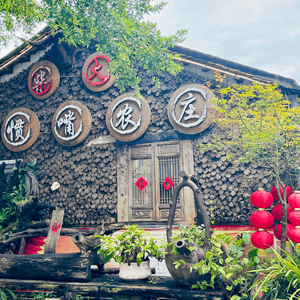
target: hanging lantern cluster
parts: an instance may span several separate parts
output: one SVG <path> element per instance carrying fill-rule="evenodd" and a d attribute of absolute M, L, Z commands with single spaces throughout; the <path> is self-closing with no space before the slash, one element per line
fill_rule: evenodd
<path fill-rule="evenodd" d="M 279 203 L 274 206 L 272 210 L 272 214 L 276 220 L 282 222 L 283 214 L 282 204 Z M 279 240 L 281 240 L 282 234 L 282 223 L 279 224 L 274 227 L 274 233 L 275 237 Z M 272 187 L 271 191 L 270 191 L 275 200 L 279 201 L 279 194 L 278 196 L 276 185 Z M 288 223 L 287 224 L 287 235 L 286 239 L 288 242 L 288 238 L 290 233 L 294 228 L 294 226 Z M 286 190 L 287 198 L 294 192 L 290 186 L 286 186 Z M 290 206 L 289 205 L 287 211 L 287 217 L 293 210 L 294 209 Z M 279 184 L 279 191 L 282 198 L 283 198 L 283 190 L 281 186 Z"/>
<path fill-rule="evenodd" d="M 283 214 L 282 206 L 281 204 L 276 204 L 273 208 L 272 210 L 272 214 L 276 220 L 282 222 Z M 279 240 L 281 240 L 282 234 L 282 223 L 279 224 L 274 227 L 274 233 L 275 237 Z M 294 226 L 288 223 L 287 224 L 287 235 L 286 239 L 288 242 L 288 238 L 290 233 L 293 228 L 294 230 Z M 294 209 L 290 206 L 288 206 L 287 213 L 287 217 L 293 210 Z"/>
<path fill-rule="evenodd" d="M 288 215 L 288 219 L 293 226 L 294 228 L 290 230 L 288 236 L 292 241 L 296 243 L 300 243 L 300 191 L 294 191 L 296 192 L 289 196 L 288 201 L 289 205 L 293 208 L 293 211 Z"/>
<path fill-rule="evenodd" d="M 271 188 L 270 192 L 275 200 L 279 201 L 279 196 L 277 192 L 276 185 Z M 286 198 L 288 199 L 289 197 L 293 192 L 292 188 L 290 186 L 286 186 Z M 279 191 L 282 198 L 283 198 L 283 190 L 281 186 L 279 184 Z"/>
<path fill-rule="evenodd" d="M 251 235 L 251 241 L 254 246 L 261 249 L 266 249 L 273 245 L 274 241 L 274 238 L 272 234 L 266 231 L 269 227 L 273 225 L 274 221 L 274 218 L 272 214 L 266 211 L 266 209 L 273 204 L 273 198 L 272 194 L 262 189 L 257 190 L 259 191 L 254 192 L 251 196 L 250 200 L 253 206 L 257 207 L 259 209 L 253 213 L 250 218 L 251 224 L 259 230 Z"/>

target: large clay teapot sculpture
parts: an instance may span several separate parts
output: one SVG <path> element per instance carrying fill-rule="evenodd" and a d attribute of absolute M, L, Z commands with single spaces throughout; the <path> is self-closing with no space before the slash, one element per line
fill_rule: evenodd
<path fill-rule="evenodd" d="M 184 179 L 175 187 L 170 206 L 170 210 L 167 225 L 167 239 L 168 243 L 172 243 L 168 250 L 169 254 L 167 254 L 165 258 L 167 267 L 173 278 L 181 284 L 188 285 L 196 284 L 197 281 L 207 280 L 211 279 L 209 274 L 201 275 L 195 271 L 190 272 L 190 266 L 193 264 L 198 262 L 205 257 L 205 253 L 210 247 L 209 239 L 210 239 L 212 231 L 210 227 L 210 219 L 206 212 L 206 210 L 200 190 L 195 183 L 191 181 L 191 177 L 187 175 L 183 170 L 178 174 Z M 180 190 L 185 186 L 189 187 L 193 190 L 197 215 L 201 214 L 202 219 L 205 226 L 205 240 L 202 247 L 194 244 L 189 246 L 184 239 L 173 243 L 172 236 L 172 226 L 175 214 L 177 200 Z M 174 261 L 175 262 L 180 260 L 184 260 L 187 265 L 182 265 L 177 269 L 175 269 Z M 174 246 L 179 254 L 172 254 L 170 253 Z M 186 247 L 191 246 L 197 247 L 196 250 L 191 251 Z"/>

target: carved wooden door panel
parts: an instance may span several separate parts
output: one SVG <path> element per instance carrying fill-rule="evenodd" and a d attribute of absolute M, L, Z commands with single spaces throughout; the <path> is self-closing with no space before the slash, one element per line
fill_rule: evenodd
<path fill-rule="evenodd" d="M 129 197 L 130 201 L 129 206 L 129 217 L 131 221 L 155 221 L 154 199 L 155 191 L 154 181 L 153 158 L 153 145 L 149 144 L 141 145 L 135 147 L 131 147 L 131 163 L 130 165 L 131 169 L 129 173 L 131 178 L 129 178 L 130 182 Z"/>
<path fill-rule="evenodd" d="M 155 163 L 156 171 L 155 169 L 156 179 L 156 215 L 158 221 L 167 221 L 169 213 L 170 204 L 172 197 L 174 189 L 180 180 L 179 176 L 179 172 L 182 168 L 182 162 L 180 154 L 182 153 L 181 144 L 177 142 L 178 143 L 168 144 L 164 143 L 155 145 Z M 181 192 L 177 202 L 177 206 L 175 216 L 175 220 L 184 220 L 184 207 L 183 203 L 184 199 Z"/>
<path fill-rule="evenodd" d="M 174 188 L 179 183 L 179 171 L 181 166 L 180 151 L 180 142 L 169 143 L 157 143 L 132 146 L 130 155 L 131 159 L 130 168 L 130 184 L 129 197 L 130 201 L 129 206 L 129 217 L 130 221 L 166 221 L 169 213 L 169 203 L 171 200 Z M 176 212 L 175 220 L 184 220 L 184 213 L 183 196 L 178 198 L 178 206 Z M 168 185 L 166 184 L 166 178 Z"/>

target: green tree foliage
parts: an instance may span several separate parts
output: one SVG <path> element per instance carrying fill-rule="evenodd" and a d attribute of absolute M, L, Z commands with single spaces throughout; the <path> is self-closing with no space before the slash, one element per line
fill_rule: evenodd
<path fill-rule="evenodd" d="M 0 0 L 0 26 L 1 30 L 0 41 L 4 44 L 11 40 L 21 30 L 29 34 L 41 21 L 47 24 L 55 33 L 62 30 L 63 35 L 60 41 L 64 41 L 75 46 L 82 46 L 89 47 L 92 39 L 97 39 L 97 49 L 109 55 L 112 61 L 110 68 L 122 89 L 127 85 L 138 90 L 140 80 L 137 73 L 136 65 L 146 69 L 148 74 L 152 75 L 155 83 L 159 87 L 159 76 L 164 70 L 174 75 L 178 74 L 182 68 L 174 60 L 177 56 L 167 51 L 171 47 L 184 40 L 186 31 L 182 30 L 169 37 L 163 37 L 155 24 L 145 20 L 146 15 L 153 13 L 159 13 L 165 5 L 164 1 L 156 5 L 151 5 L 152 0 L 24 0 Z"/>
<path fill-rule="evenodd" d="M 216 91 L 217 97 L 213 100 L 215 111 L 215 121 L 226 133 L 227 139 L 222 139 L 216 134 L 210 144 L 199 146 L 204 150 L 220 151 L 226 148 L 227 158 L 236 163 L 253 163 L 268 170 L 269 174 L 276 178 L 278 192 L 279 190 L 279 184 L 283 189 L 283 197 L 280 196 L 280 201 L 283 207 L 283 232 L 282 236 L 281 247 L 285 250 L 286 230 L 287 217 L 286 214 L 287 208 L 286 189 L 284 183 L 288 183 L 293 189 L 299 175 L 300 151 L 300 107 L 291 107 L 290 102 L 284 99 L 283 95 L 276 84 L 263 85 L 256 83 L 249 85 L 236 85 L 226 88 L 221 88 Z M 222 83 L 223 78 L 220 75 L 215 78 Z"/>

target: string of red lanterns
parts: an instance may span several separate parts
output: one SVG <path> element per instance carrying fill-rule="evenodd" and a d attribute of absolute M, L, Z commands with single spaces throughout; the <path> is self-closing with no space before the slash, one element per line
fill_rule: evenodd
<path fill-rule="evenodd" d="M 272 214 L 276 220 L 282 222 L 283 215 L 282 204 L 277 204 L 273 207 L 272 212 Z M 282 223 L 281 223 L 277 225 L 276 225 L 273 232 L 274 232 L 275 237 L 279 240 L 281 240 L 282 234 Z M 290 235 L 291 230 L 295 228 L 294 226 L 288 223 L 287 224 L 287 235 L 286 239 L 288 242 L 289 233 Z M 287 217 L 293 210 L 293 209 L 290 205 L 287 210 Z"/>
<path fill-rule="evenodd" d="M 274 206 L 272 210 L 272 214 L 266 211 L 266 208 L 270 207 L 273 203 L 273 199 L 279 201 L 279 197 L 277 191 L 276 186 L 273 186 L 270 193 L 262 189 L 260 189 L 252 194 L 250 200 L 253 205 L 259 209 L 250 216 L 250 223 L 259 230 L 252 234 L 251 239 L 252 244 L 257 248 L 266 249 L 273 245 L 274 241 L 274 238 L 272 234 L 266 231 L 273 223 L 275 219 L 282 222 L 283 215 L 282 205 L 279 203 Z M 296 243 L 300 243 L 300 191 L 296 191 L 293 193 L 291 186 L 286 186 L 286 191 L 288 202 L 287 216 L 290 223 L 287 223 L 287 240 L 290 239 Z M 274 227 L 274 234 L 277 239 L 281 241 L 282 233 L 282 223 L 279 224 Z M 283 190 L 281 186 L 279 186 L 279 191 L 283 199 Z"/>
<path fill-rule="evenodd" d="M 266 209 L 273 204 L 273 198 L 272 194 L 268 192 L 263 189 L 259 189 L 259 190 L 255 192 L 251 195 L 250 200 L 253 205 L 259 209 L 253 213 L 250 217 L 250 223 L 259 230 L 255 232 L 251 235 L 251 241 L 254 246 L 261 249 L 266 249 L 273 245 L 274 241 L 274 236 L 266 230 L 274 223 L 274 218 L 272 214 L 266 211 Z"/>
<path fill-rule="evenodd" d="M 291 224 L 295 226 L 288 234 L 288 236 L 292 241 L 296 243 L 300 243 L 300 191 L 295 191 L 295 193 L 289 196 L 288 201 L 289 205 L 294 209 L 288 216 L 288 220 L 289 220 Z"/>

